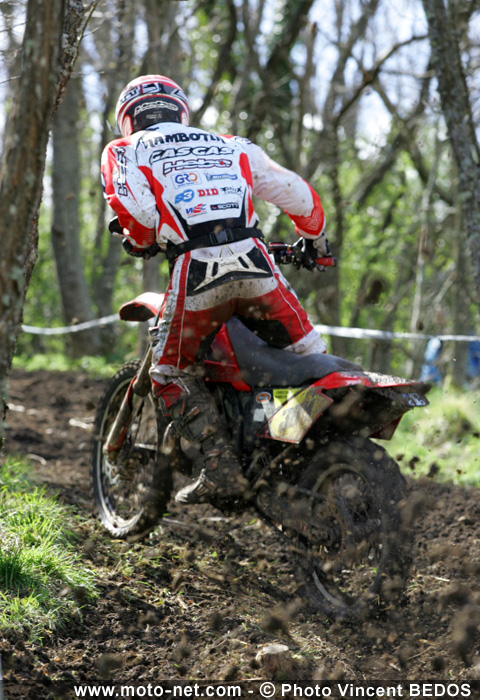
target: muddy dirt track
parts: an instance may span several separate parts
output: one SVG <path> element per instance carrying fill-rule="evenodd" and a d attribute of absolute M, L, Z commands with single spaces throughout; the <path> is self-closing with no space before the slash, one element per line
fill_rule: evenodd
<path fill-rule="evenodd" d="M 111 678 L 119 682 L 155 682 L 161 679 L 195 679 L 220 680 L 269 679 L 272 673 L 255 659 L 260 648 L 275 642 L 287 645 L 291 655 L 288 675 L 291 679 L 402 680 L 456 681 L 480 679 L 480 500 L 478 490 L 442 485 L 433 480 L 409 481 L 416 502 L 423 504 L 416 522 L 415 564 L 405 604 L 354 626 L 321 619 L 298 600 L 290 563 L 276 536 L 249 514 L 227 519 L 207 505 L 186 510 L 172 505 L 168 522 L 159 527 L 146 542 L 130 544 L 106 539 L 93 515 L 89 477 L 90 432 L 96 404 L 103 390 L 103 382 L 77 374 L 14 371 L 11 382 L 7 452 L 31 455 L 38 480 L 59 493 L 62 501 L 75 506 L 81 515 L 81 552 L 98 574 L 99 601 L 84 606 L 81 620 L 73 620 L 68 629 L 48 635 L 42 645 L 32 645 L 15 638 L 0 641 L 5 679 L 25 684 L 24 697 L 43 697 L 41 689 L 56 679 L 90 682 Z"/>

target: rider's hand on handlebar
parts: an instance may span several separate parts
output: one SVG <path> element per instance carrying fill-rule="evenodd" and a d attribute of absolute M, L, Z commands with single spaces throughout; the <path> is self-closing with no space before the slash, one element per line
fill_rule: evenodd
<path fill-rule="evenodd" d="M 337 259 L 332 256 L 329 251 L 328 255 L 320 255 L 313 245 L 313 241 L 300 238 L 294 245 L 280 242 L 272 242 L 268 243 L 269 252 L 273 255 L 276 263 L 283 265 L 292 264 L 297 268 L 305 267 L 310 270 L 325 270 L 326 267 L 335 267 L 337 263 Z"/>
<path fill-rule="evenodd" d="M 144 249 L 136 248 L 128 239 L 124 234 L 124 230 L 117 216 L 111 219 L 109 226 L 109 231 L 114 235 L 123 235 L 122 245 L 126 253 L 131 256 L 147 260 L 156 255 L 160 250 L 156 241 L 149 247 Z"/>
<path fill-rule="evenodd" d="M 118 217 L 115 217 L 110 220 L 109 225 L 109 229 L 110 233 L 115 234 L 123 234 L 123 228 L 121 225 Z"/>
<path fill-rule="evenodd" d="M 160 251 L 157 241 L 147 248 L 143 249 L 135 248 L 125 236 L 122 242 L 123 247 L 127 254 L 134 257 L 141 258 L 147 260 L 156 255 Z"/>
<path fill-rule="evenodd" d="M 301 249 L 300 266 L 312 271 L 316 270 L 323 271 L 325 270 L 325 266 L 334 266 L 336 262 L 334 258 L 332 258 L 327 239 L 325 237 L 322 242 L 322 251 L 320 252 L 316 244 L 317 240 L 304 239 L 300 241 Z"/>

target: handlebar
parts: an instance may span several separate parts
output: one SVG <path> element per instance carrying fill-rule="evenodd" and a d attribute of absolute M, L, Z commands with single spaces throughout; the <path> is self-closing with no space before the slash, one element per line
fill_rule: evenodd
<path fill-rule="evenodd" d="M 337 264 L 337 258 L 330 256 L 326 256 L 316 257 L 316 252 L 313 246 L 313 242 L 308 239 L 301 238 L 294 244 L 289 244 L 281 242 L 273 242 L 267 243 L 268 252 L 273 255 L 277 264 L 292 264 L 298 268 L 303 267 L 310 270 L 318 269 L 323 270 L 327 267 L 335 267 Z M 151 257 L 161 250 L 156 243 L 145 251 L 141 251 L 137 253 L 132 253 L 132 246 L 127 242 L 126 249 L 129 254 L 139 257 Z M 117 216 L 110 221 L 109 230 L 113 235 L 119 235 L 123 236 L 123 229 Z"/>
<path fill-rule="evenodd" d="M 289 244 L 278 242 L 272 242 L 267 244 L 268 250 L 274 257 L 277 264 L 293 264 L 296 268 L 305 267 L 309 269 L 323 269 L 327 267 L 335 267 L 337 264 L 337 258 L 330 256 L 315 257 L 313 246 L 309 246 L 305 238 L 294 244 Z M 309 249 L 307 254 L 307 248 Z"/>

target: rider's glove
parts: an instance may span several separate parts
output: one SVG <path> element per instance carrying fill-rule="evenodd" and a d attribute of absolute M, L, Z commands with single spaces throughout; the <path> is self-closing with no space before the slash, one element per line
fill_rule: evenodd
<path fill-rule="evenodd" d="M 118 217 L 115 217 L 110 220 L 109 225 L 109 229 L 110 233 L 115 234 L 123 234 L 123 228 L 120 223 Z"/>
<path fill-rule="evenodd" d="M 317 268 L 316 259 L 319 255 L 314 246 L 314 242 L 308 239 L 304 239 L 302 249 L 302 254 L 301 261 L 303 267 L 309 270 L 314 270 Z"/>
<path fill-rule="evenodd" d="M 317 259 L 327 257 L 331 257 L 331 254 L 327 239 L 324 237 L 322 243 L 321 254 L 316 246 L 317 239 L 303 239 L 302 243 L 300 260 L 301 266 L 309 270 L 317 270 L 324 271 L 325 267 L 317 263 Z"/>
<path fill-rule="evenodd" d="M 296 230 L 299 236 L 312 243 L 316 251 L 318 257 L 327 257 L 331 255 L 330 247 L 327 239 L 325 229 L 318 235 L 314 238 L 311 237 L 312 233 L 304 231 L 297 226 Z"/>
<path fill-rule="evenodd" d="M 156 241 L 151 245 L 147 248 L 141 249 L 136 247 L 131 244 L 129 240 L 125 237 L 122 242 L 123 247 L 127 254 L 134 257 L 141 258 L 147 260 L 156 255 L 159 251 L 159 247 Z"/>

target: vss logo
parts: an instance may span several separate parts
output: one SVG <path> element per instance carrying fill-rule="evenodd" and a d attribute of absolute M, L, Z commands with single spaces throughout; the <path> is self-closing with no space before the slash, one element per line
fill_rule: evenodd
<path fill-rule="evenodd" d="M 176 188 L 190 184 L 197 184 L 201 183 L 201 175 L 195 172 L 190 172 L 188 173 L 180 173 L 176 175 L 173 179 L 174 184 Z"/>
<path fill-rule="evenodd" d="M 200 214 L 205 213 L 206 209 L 206 205 L 204 204 L 199 204 L 194 207 L 190 207 L 186 208 L 186 214 L 190 216 L 196 216 Z"/>
<path fill-rule="evenodd" d="M 190 189 L 188 189 L 176 195 L 175 202 L 176 204 L 183 201 L 188 202 L 192 201 L 195 195 L 194 191 Z"/>

